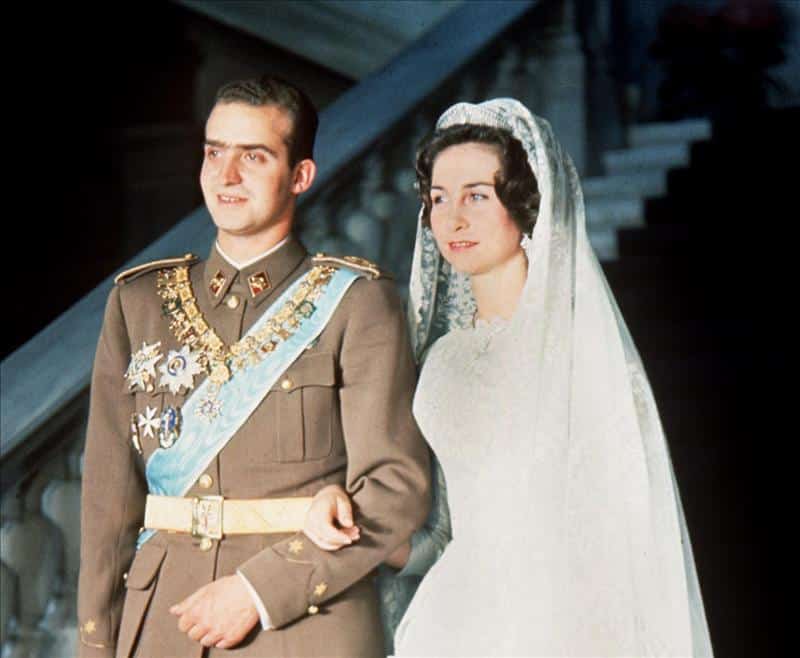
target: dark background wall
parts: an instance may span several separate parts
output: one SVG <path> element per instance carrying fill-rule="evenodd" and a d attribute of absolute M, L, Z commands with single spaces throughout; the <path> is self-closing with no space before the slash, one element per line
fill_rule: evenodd
<path fill-rule="evenodd" d="M 173 3 L 157 2 L 132 6 L 53 4 L 42 18 L 25 17 L 38 26 L 31 44 L 16 53 L 21 65 L 10 68 L 14 82 L 7 86 L 5 96 L 16 118 L 8 136 L 16 145 L 10 170 L 14 200 L 5 218 L 6 236 L 5 247 L 14 276 L 24 282 L 26 302 L 14 306 L 12 322 L 4 323 L 0 358 L 4 358 L 202 202 L 198 181 L 204 123 L 217 88 L 227 81 L 272 71 L 300 83 L 321 110 L 354 82 L 311 62 L 219 24 Z"/>

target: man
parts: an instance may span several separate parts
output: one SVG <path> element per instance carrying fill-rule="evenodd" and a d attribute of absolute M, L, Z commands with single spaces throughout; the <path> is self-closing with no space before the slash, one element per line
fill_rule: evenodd
<path fill-rule="evenodd" d="M 317 119 L 311 102 L 295 87 L 274 77 L 223 86 L 208 120 L 200 186 L 218 233 L 209 258 L 200 264 L 191 256 L 144 265 L 122 274 L 109 298 L 95 362 L 83 478 L 81 570 L 79 589 L 80 656 L 84 657 L 219 657 L 235 646 L 237 656 L 382 656 L 382 641 L 375 593 L 368 575 L 423 522 L 428 506 L 427 451 L 410 411 L 415 376 L 401 306 L 393 288 L 370 263 L 310 257 L 291 233 L 297 196 L 310 188 L 316 175 L 312 152 Z M 328 484 L 344 485 L 359 511 L 360 536 L 346 552 L 330 553 L 318 549 L 300 532 L 311 497 Z"/>

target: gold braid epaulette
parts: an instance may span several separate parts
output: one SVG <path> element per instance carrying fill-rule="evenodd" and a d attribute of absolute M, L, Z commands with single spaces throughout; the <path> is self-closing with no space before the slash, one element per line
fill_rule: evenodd
<path fill-rule="evenodd" d="M 155 269 L 163 269 L 168 267 L 185 266 L 195 262 L 200 259 L 195 255 L 190 252 L 181 257 L 161 259 L 142 264 L 128 269 L 121 272 L 115 277 L 114 282 L 117 286 Z"/>
<path fill-rule="evenodd" d="M 315 264 L 323 264 L 347 267 L 370 275 L 371 279 L 385 278 L 392 279 L 392 275 L 380 269 L 378 265 L 364 258 L 353 256 L 344 256 L 342 257 L 330 256 L 320 252 L 315 255 L 312 259 Z"/>

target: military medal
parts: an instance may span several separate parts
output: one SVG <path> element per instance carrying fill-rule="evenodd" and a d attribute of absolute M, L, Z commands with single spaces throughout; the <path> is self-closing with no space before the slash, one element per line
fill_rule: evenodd
<path fill-rule="evenodd" d="M 157 281 L 158 292 L 163 301 L 162 307 L 172 333 L 184 346 L 179 352 L 170 351 L 166 363 L 159 367 L 162 375 L 159 383 L 168 387 L 174 394 L 183 386 L 191 389 L 194 375 L 204 370 L 208 373 L 206 396 L 197 409 L 196 414 L 210 423 L 222 414 L 222 402 L 216 398 L 220 389 L 238 372 L 258 363 L 297 331 L 302 322 L 313 316 L 317 309 L 315 302 L 320 298 L 337 268 L 329 265 L 316 265 L 306 274 L 296 290 L 283 306 L 258 329 L 230 346 L 226 345 L 204 318 L 197 306 L 187 267 L 182 266 L 160 271 Z M 261 272 L 251 276 L 248 281 L 252 296 L 260 294 L 271 285 L 265 273 Z M 214 287 L 217 294 L 221 291 L 224 281 L 215 275 Z M 140 415 L 140 425 L 146 434 L 151 425 L 144 425 Z M 145 422 L 159 422 L 163 419 L 155 418 Z"/>
<path fill-rule="evenodd" d="M 139 427 L 137 421 L 137 416 L 135 412 L 131 414 L 130 420 L 131 438 L 134 448 L 140 455 L 144 454 L 142 449 L 139 432 Z"/>
<path fill-rule="evenodd" d="M 154 432 L 160 427 L 161 419 L 156 415 L 157 409 L 153 407 L 147 406 L 144 415 L 140 414 L 138 416 L 138 425 L 142 430 L 142 434 L 145 438 L 149 437 L 154 438 Z"/>
<path fill-rule="evenodd" d="M 153 382 L 156 378 L 155 365 L 163 356 L 158 349 L 161 344 L 159 340 L 158 342 L 149 345 L 145 342 L 143 342 L 142 348 L 133 354 L 127 370 L 124 376 L 128 381 L 129 389 L 133 392 L 137 387 L 142 391 L 151 392 L 155 389 Z"/>
<path fill-rule="evenodd" d="M 196 409 L 196 413 L 199 417 L 208 422 L 214 421 L 221 413 L 221 402 L 215 397 L 208 396 L 204 399 Z"/>
<path fill-rule="evenodd" d="M 167 387 L 171 393 L 178 394 L 181 388 L 192 389 L 194 385 L 194 376 L 203 372 L 204 368 L 200 363 L 200 353 L 190 351 L 189 345 L 185 345 L 178 351 L 170 350 L 166 361 L 158 367 L 162 375 L 159 381 L 159 385 Z"/>
<path fill-rule="evenodd" d="M 180 434 L 181 422 L 182 417 L 179 408 L 168 406 L 161 414 L 158 430 L 159 447 L 166 449 L 172 447 Z"/>

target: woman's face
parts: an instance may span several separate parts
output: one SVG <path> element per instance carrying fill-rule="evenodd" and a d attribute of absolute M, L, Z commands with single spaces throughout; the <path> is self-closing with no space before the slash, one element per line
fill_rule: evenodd
<path fill-rule="evenodd" d="M 430 224 L 437 245 L 442 255 L 457 271 L 471 275 L 484 274 L 504 263 L 516 254 L 520 248 L 521 232 L 496 194 L 494 182 L 502 167 L 496 150 L 490 145 L 471 142 L 449 147 L 442 151 L 434 162 L 432 171 Z"/>

